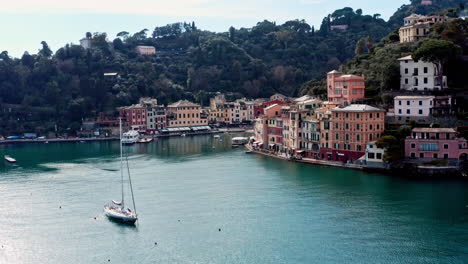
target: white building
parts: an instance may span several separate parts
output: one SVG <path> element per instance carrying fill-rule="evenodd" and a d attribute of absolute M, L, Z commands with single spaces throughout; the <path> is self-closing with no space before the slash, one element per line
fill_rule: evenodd
<path fill-rule="evenodd" d="M 80 45 L 85 49 L 90 49 L 92 46 L 92 38 L 84 38 L 80 40 Z"/>
<path fill-rule="evenodd" d="M 366 144 L 366 148 L 365 163 L 366 167 L 375 168 L 386 168 L 387 164 L 384 162 L 383 158 L 385 153 L 385 149 L 381 148 L 378 148 L 375 141 L 371 141 L 373 142 L 369 142 Z"/>
<path fill-rule="evenodd" d="M 400 82 L 400 89 L 403 90 L 424 91 L 431 90 L 438 90 L 442 89 L 447 88 L 447 77 L 443 76 L 441 85 L 438 77 L 436 65 L 434 63 L 421 61 L 414 61 L 410 55 L 399 59 L 400 63 L 400 73 L 401 77 Z"/>
<path fill-rule="evenodd" d="M 137 53 L 141 55 L 152 55 L 156 54 L 156 51 L 155 47 L 151 46 L 137 46 L 136 49 Z"/>
<path fill-rule="evenodd" d="M 396 96 L 394 99 L 394 115 L 398 117 L 428 117 L 432 115 L 434 104 L 434 96 Z"/>

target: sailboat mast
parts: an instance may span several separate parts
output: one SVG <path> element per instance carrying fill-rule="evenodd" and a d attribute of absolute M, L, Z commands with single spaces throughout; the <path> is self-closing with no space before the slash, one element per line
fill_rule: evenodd
<path fill-rule="evenodd" d="M 135 213 L 136 216 L 137 214 L 136 207 L 134 197 L 132 183 L 131 179 L 129 166 L 128 161 L 128 155 L 126 155 L 127 170 L 128 170 L 129 183 L 132 197 L 133 206 Z"/>
<path fill-rule="evenodd" d="M 123 166 L 123 156 L 122 137 L 122 119 L 123 118 L 119 117 L 120 139 L 120 163 L 121 181 L 121 208 L 124 208 L 124 188 L 123 183 L 124 185 Z"/>

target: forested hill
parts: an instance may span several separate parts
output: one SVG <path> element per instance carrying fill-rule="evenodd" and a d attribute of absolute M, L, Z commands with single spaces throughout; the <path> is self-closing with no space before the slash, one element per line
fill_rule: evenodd
<path fill-rule="evenodd" d="M 372 51 L 375 43 L 398 27 L 381 19 L 379 14 L 365 15 L 361 9 L 342 8 L 326 16 L 318 30 L 302 20 L 289 21 L 281 25 L 268 21 L 261 21 L 251 28 L 229 28 L 227 32 L 216 33 L 198 29 L 194 23 L 176 23 L 131 34 L 123 31 L 114 38 L 103 33 L 86 33 L 92 40 L 93 48 L 87 50 L 77 45 L 67 45 L 53 53 L 44 40 L 39 54 L 31 55 L 26 53 L 19 59 L 9 57 L 6 51 L 0 53 L 0 100 L 2 105 L 0 133 L 30 130 L 48 131 L 58 124 L 60 128 L 74 130 L 78 128 L 82 119 L 94 117 L 99 111 L 115 111 L 115 107 L 135 103 L 141 96 L 151 96 L 166 104 L 181 99 L 193 100 L 207 105 L 210 94 L 216 92 L 228 93 L 235 97 L 244 96 L 254 98 L 268 96 L 276 92 L 291 96 L 298 95 L 304 83 L 323 80 L 327 71 L 337 68 L 355 55 L 356 42 L 363 42 L 363 54 Z M 134 49 L 139 45 L 155 46 L 157 54 L 153 56 L 139 56 Z M 105 72 L 117 72 L 119 77 L 104 76 Z M 403 6 L 398 12 L 408 9 Z"/>

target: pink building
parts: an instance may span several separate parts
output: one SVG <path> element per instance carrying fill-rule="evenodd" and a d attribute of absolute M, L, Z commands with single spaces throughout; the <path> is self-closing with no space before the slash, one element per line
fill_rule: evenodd
<path fill-rule="evenodd" d="M 414 128 L 411 135 L 405 141 L 405 157 L 409 158 L 432 159 L 450 159 L 467 160 L 468 154 L 467 139 L 457 137 L 457 133 L 455 129 L 451 128 Z"/>
<path fill-rule="evenodd" d="M 365 99 L 365 77 L 361 76 L 346 74 L 334 70 L 327 74 L 327 87 L 328 101 L 334 103 L 343 104 L 347 103 L 350 104 L 354 102 L 359 99 Z"/>

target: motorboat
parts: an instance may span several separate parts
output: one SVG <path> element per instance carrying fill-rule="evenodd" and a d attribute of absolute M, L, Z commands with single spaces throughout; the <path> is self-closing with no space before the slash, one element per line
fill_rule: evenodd
<path fill-rule="evenodd" d="M 11 156 L 5 155 L 4 158 L 7 162 L 12 163 L 16 163 L 16 159 L 12 158 Z"/>
<path fill-rule="evenodd" d="M 127 156 L 125 156 L 128 177 L 128 181 L 131 193 L 132 200 L 133 204 L 133 210 L 128 207 L 125 207 L 124 192 L 124 185 L 123 152 L 123 139 L 121 131 L 120 133 L 120 165 L 121 187 L 121 200 L 119 201 L 112 200 L 112 202 L 104 206 L 104 211 L 107 216 L 111 219 L 117 221 L 127 224 L 134 225 L 138 218 L 135 203 L 132 184 Z M 122 126 L 120 118 L 120 132 Z"/>
<path fill-rule="evenodd" d="M 149 143 L 153 141 L 153 138 L 139 138 L 137 141 L 137 143 Z"/>
<path fill-rule="evenodd" d="M 233 138 L 232 139 L 232 146 L 237 146 L 244 145 L 249 142 L 247 137 L 235 137 Z"/>
<path fill-rule="evenodd" d="M 212 137 L 217 138 L 218 138 L 219 140 L 220 136 L 221 135 L 215 135 Z"/>
<path fill-rule="evenodd" d="M 130 130 L 129 132 L 123 133 L 123 135 L 121 139 L 121 143 L 124 145 L 127 145 L 134 144 L 138 141 L 139 137 L 139 133 L 138 132 L 134 130 Z"/>

